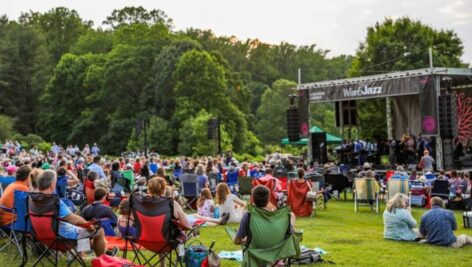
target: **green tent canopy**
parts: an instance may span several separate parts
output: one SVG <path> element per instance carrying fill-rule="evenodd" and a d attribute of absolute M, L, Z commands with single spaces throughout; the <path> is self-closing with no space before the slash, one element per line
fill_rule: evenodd
<path fill-rule="evenodd" d="M 289 145 L 287 144 L 296 145 L 307 145 L 309 142 L 308 138 L 302 138 L 298 141 L 294 142 L 289 142 L 288 138 L 283 138 L 280 143 L 283 145 Z M 338 144 L 342 143 L 342 139 L 340 137 L 327 133 L 326 133 L 327 143 L 330 144 Z M 319 127 L 315 125 L 316 126 L 314 126 L 310 128 L 310 133 L 321 133 L 326 132 L 323 130 Z"/>

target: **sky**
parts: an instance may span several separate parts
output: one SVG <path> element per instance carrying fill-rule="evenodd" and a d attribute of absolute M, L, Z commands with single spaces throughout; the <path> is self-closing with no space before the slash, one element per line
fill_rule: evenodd
<path fill-rule="evenodd" d="M 336 56 L 342 54 L 354 54 L 360 43 L 365 39 L 367 28 L 386 17 L 395 18 L 406 16 L 420 20 L 424 23 L 438 29 L 451 29 L 462 39 L 464 47 L 463 61 L 472 64 L 472 0 L 284 0 L 239 0 L 235 1 L 219 0 L 137 0 L 133 1 L 115 0 L 1 0 L 0 14 L 5 14 L 11 19 L 17 19 L 21 12 L 30 10 L 43 12 L 55 7 L 62 6 L 77 10 L 82 18 L 94 21 L 94 26 L 99 26 L 112 11 L 127 6 L 142 6 L 147 9 L 162 9 L 174 20 L 174 30 L 183 30 L 188 28 L 211 29 L 216 35 L 235 36 L 242 40 L 249 38 L 256 38 L 266 43 L 277 44 L 283 41 L 298 45 L 307 45 L 316 44 L 320 49 L 330 50 L 329 56 Z"/>

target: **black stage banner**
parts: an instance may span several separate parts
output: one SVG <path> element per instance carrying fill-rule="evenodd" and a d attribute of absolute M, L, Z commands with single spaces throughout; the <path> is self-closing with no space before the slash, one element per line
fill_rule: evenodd
<path fill-rule="evenodd" d="M 310 93 L 310 103 L 337 101 L 352 100 L 370 98 L 374 98 L 392 96 L 407 95 L 418 94 L 423 86 L 421 82 L 426 76 L 417 76 L 415 77 L 405 77 L 385 80 L 360 82 L 350 84 L 336 85 L 317 88 L 312 88 L 308 89 Z"/>
<path fill-rule="evenodd" d="M 421 85 L 420 90 L 419 99 L 421 118 L 421 133 L 424 135 L 439 135 L 438 126 L 438 112 L 437 108 L 438 104 L 438 99 L 437 94 L 434 83 L 435 83 L 435 79 L 431 76 L 424 76 L 419 79 Z"/>

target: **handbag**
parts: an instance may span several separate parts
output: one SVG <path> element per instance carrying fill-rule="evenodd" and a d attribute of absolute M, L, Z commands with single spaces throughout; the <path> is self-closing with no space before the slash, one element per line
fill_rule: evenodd
<path fill-rule="evenodd" d="M 313 191 L 308 191 L 306 195 L 305 200 L 307 202 L 312 202 L 316 201 L 316 197 L 317 193 Z"/>
<path fill-rule="evenodd" d="M 185 250 L 185 259 L 184 259 L 186 267 L 201 267 L 202 263 L 208 255 L 208 248 L 203 245 L 200 241 L 196 240 L 190 242 L 188 246 Z M 192 245 L 196 242 L 200 243 L 197 245 Z"/>
<path fill-rule="evenodd" d="M 215 241 L 213 241 L 209 249 L 208 254 L 208 255 L 204 260 L 201 265 L 201 267 L 221 267 L 220 257 L 219 257 L 217 253 L 215 253 L 212 249 L 215 243 Z"/>

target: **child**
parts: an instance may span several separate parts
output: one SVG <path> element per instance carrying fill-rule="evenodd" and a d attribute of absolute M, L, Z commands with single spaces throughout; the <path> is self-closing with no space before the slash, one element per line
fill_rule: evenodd
<path fill-rule="evenodd" d="M 198 200 L 197 201 L 198 215 L 208 217 L 213 217 L 215 206 L 214 202 L 212 198 L 210 190 L 208 188 L 204 188 L 201 192 L 201 194 Z"/>
<path fill-rule="evenodd" d="M 135 237 L 136 235 L 136 228 L 134 225 L 134 219 L 130 209 L 129 199 L 124 199 L 119 205 L 118 212 L 120 216 L 118 217 L 118 221 L 117 225 L 121 236 L 123 237 L 127 235 L 130 236 Z M 129 228 L 127 228 L 128 226 L 128 219 L 129 221 Z"/>

